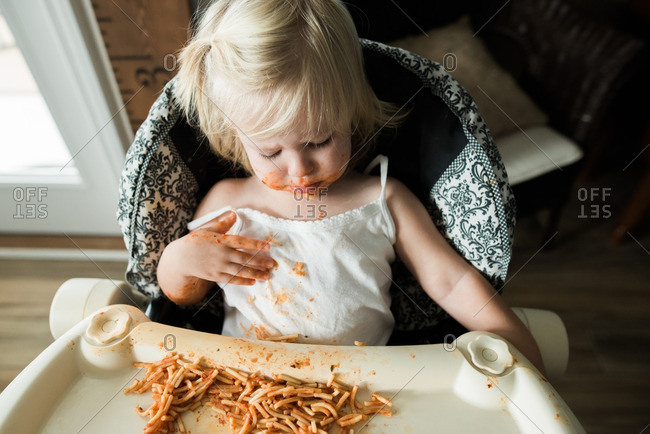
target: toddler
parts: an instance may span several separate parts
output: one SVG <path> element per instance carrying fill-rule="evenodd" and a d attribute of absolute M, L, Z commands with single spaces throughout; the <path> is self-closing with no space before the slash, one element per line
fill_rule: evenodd
<path fill-rule="evenodd" d="M 379 155 L 363 174 L 356 170 L 357 163 L 370 152 L 372 139 L 380 129 L 394 127 L 405 114 L 378 99 L 364 76 L 361 51 L 354 25 L 344 5 L 339 0 L 216 0 L 206 11 L 192 40 L 181 52 L 177 91 L 186 113 L 203 130 L 215 152 L 249 171 L 250 177 L 220 180 L 207 194 L 196 211 L 189 234 L 167 245 L 158 265 L 158 281 L 164 293 L 178 305 L 199 303 L 216 282 L 223 288 L 226 311 L 223 334 L 260 339 L 297 333 L 299 342 L 351 345 L 358 340 L 370 345 L 385 345 L 393 329 L 389 291 L 391 280 L 390 264 L 398 254 L 429 296 L 468 329 L 493 332 L 510 341 L 542 370 L 541 356 L 531 334 L 480 273 L 453 250 L 437 230 L 421 202 L 402 183 L 387 176 L 388 159 Z M 378 164 L 380 176 L 370 176 L 367 171 Z"/>

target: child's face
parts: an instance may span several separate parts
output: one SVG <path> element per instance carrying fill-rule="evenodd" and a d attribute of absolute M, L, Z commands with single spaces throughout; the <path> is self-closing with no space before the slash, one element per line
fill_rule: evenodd
<path fill-rule="evenodd" d="M 296 193 L 297 191 L 309 194 L 326 188 L 341 177 L 344 173 L 351 155 L 351 143 L 349 134 L 326 132 L 321 134 L 317 137 L 302 137 L 296 133 L 252 140 L 247 137 L 246 130 L 237 132 L 247 154 L 255 175 L 269 188 Z"/>

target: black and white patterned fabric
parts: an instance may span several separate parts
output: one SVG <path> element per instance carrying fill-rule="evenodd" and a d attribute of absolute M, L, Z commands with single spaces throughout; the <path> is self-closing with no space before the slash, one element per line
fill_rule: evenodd
<path fill-rule="evenodd" d="M 120 183 L 119 200 L 117 216 L 129 255 L 126 279 L 135 289 L 153 299 L 164 297 L 157 282 L 156 270 L 163 250 L 172 241 L 181 237 L 187 233 L 187 224 L 192 218 L 199 202 L 199 183 L 180 155 L 169 132 L 183 116 L 173 93 L 175 80 L 171 80 L 151 108 L 147 118 L 137 131 L 135 139 L 127 153 Z M 206 314 L 213 314 L 217 323 L 222 321 L 223 299 L 212 293 L 198 307 Z M 191 319 L 195 316 L 188 313 L 189 320 L 174 324 L 192 328 Z"/>
<path fill-rule="evenodd" d="M 510 261 L 516 211 L 514 198 L 503 163 L 490 133 L 469 93 L 438 63 L 401 49 L 362 39 L 363 49 L 374 51 L 396 60 L 400 65 L 420 78 L 422 85 L 436 97 L 443 101 L 460 122 L 466 141 L 465 146 L 442 173 L 429 190 L 430 203 L 426 206 L 437 227 L 454 248 L 483 274 L 495 288 L 501 288 L 505 279 Z M 448 317 L 445 312 L 428 298 L 417 282 L 404 266 L 398 262 L 394 265 L 393 312 L 396 318 L 396 330 L 430 329 Z"/>
<path fill-rule="evenodd" d="M 455 249 L 482 273 L 497 289 L 501 286 L 507 273 L 514 230 L 515 204 L 504 167 L 493 140 L 471 97 L 440 64 L 403 50 L 367 40 L 361 40 L 369 79 L 381 99 L 396 97 L 394 102 L 413 110 L 402 128 L 409 136 L 394 135 L 376 147 L 375 152 L 390 155 L 389 174 L 403 181 L 423 199 L 437 227 Z M 170 131 L 185 121 L 174 97 L 175 79 L 171 80 L 152 107 L 148 117 L 139 130 L 127 155 L 120 187 L 118 218 L 130 256 L 126 278 L 137 290 L 155 299 L 163 296 L 157 283 L 156 270 L 161 253 L 166 245 L 187 233 L 186 227 L 207 187 L 201 171 L 191 167 L 197 162 L 183 156 L 185 148 L 201 146 L 194 141 L 174 138 Z M 398 261 L 393 266 L 393 307 L 397 331 L 431 329 L 447 318 L 446 313 L 430 300 L 402 263 Z M 216 290 L 198 308 L 220 319 L 222 299 Z M 406 77 L 401 81 L 388 81 L 383 73 Z M 427 143 L 427 137 L 431 137 L 432 144 Z"/>
<path fill-rule="evenodd" d="M 126 278 L 138 290 L 151 297 L 160 297 L 160 290 L 157 284 L 156 271 L 158 260 L 163 249 L 171 241 L 184 235 L 186 231 L 181 223 L 190 219 L 198 203 L 197 193 L 198 185 L 192 174 L 179 157 L 175 147 L 169 136 L 169 131 L 179 118 L 180 112 L 174 100 L 173 89 L 173 82 L 170 82 L 150 110 L 148 117 L 138 130 L 134 142 L 128 151 L 121 179 L 118 218 L 130 256 Z"/>

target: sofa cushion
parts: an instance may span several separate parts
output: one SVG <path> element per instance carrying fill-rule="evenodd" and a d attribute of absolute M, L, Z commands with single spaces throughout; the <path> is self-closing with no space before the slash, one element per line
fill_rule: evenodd
<path fill-rule="evenodd" d="M 479 37 L 474 36 L 469 17 L 465 15 L 458 20 L 446 26 L 429 30 L 426 35 L 412 36 L 392 41 L 390 45 L 399 47 L 441 63 L 461 84 L 471 95 L 477 104 L 479 112 L 486 122 L 495 139 L 504 134 L 532 126 L 545 125 L 548 121 L 548 117 L 527 95 L 508 72 L 500 66 L 488 51 Z"/>
<path fill-rule="evenodd" d="M 539 126 L 524 129 L 499 137 L 496 142 L 507 172 L 510 184 L 515 185 L 562 168 L 580 160 L 583 155 L 581 148 L 572 140 L 553 129 L 545 126 Z"/>

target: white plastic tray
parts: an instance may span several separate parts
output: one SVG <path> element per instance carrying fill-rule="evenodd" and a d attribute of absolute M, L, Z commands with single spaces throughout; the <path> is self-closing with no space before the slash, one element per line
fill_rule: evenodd
<path fill-rule="evenodd" d="M 132 366 L 135 361 L 152 362 L 161 359 L 168 349 L 187 356 L 203 355 L 205 362 L 268 374 L 283 373 L 302 379 L 326 381 L 332 368 L 341 382 L 360 385 L 360 400 L 373 391 L 392 398 L 394 414 L 391 418 L 376 415 L 362 430 L 368 433 L 520 433 L 581 433 L 585 432 L 571 411 L 553 388 L 516 349 L 494 335 L 476 332 L 466 333 L 450 344 L 394 347 L 342 347 L 250 341 L 180 329 L 151 322 L 137 309 L 127 305 L 116 305 L 102 309 L 70 330 L 41 353 L 0 395 L 0 433 L 36 432 L 47 433 L 88 433 L 141 432 L 146 422 L 133 409 L 137 405 L 147 408 L 152 401 L 148 393 L 141 395 L 125 395 L 122 390 L 145 372 Z M 105 344 L 99 344 L 86 334 L 92 318 L 108 331 L 114 323 L 101 323 L 116 309 L 129 314 L 131 321 L 123 336 Z M 192 433 L 229 431 L 208 407 L 196 412 L 183 414 L 183 422 Z M 512 355 L 512 366 L 499 366 L 502 361 L 507 365 Z M 489 373 L 501 370 L 501 375 Z"/>

